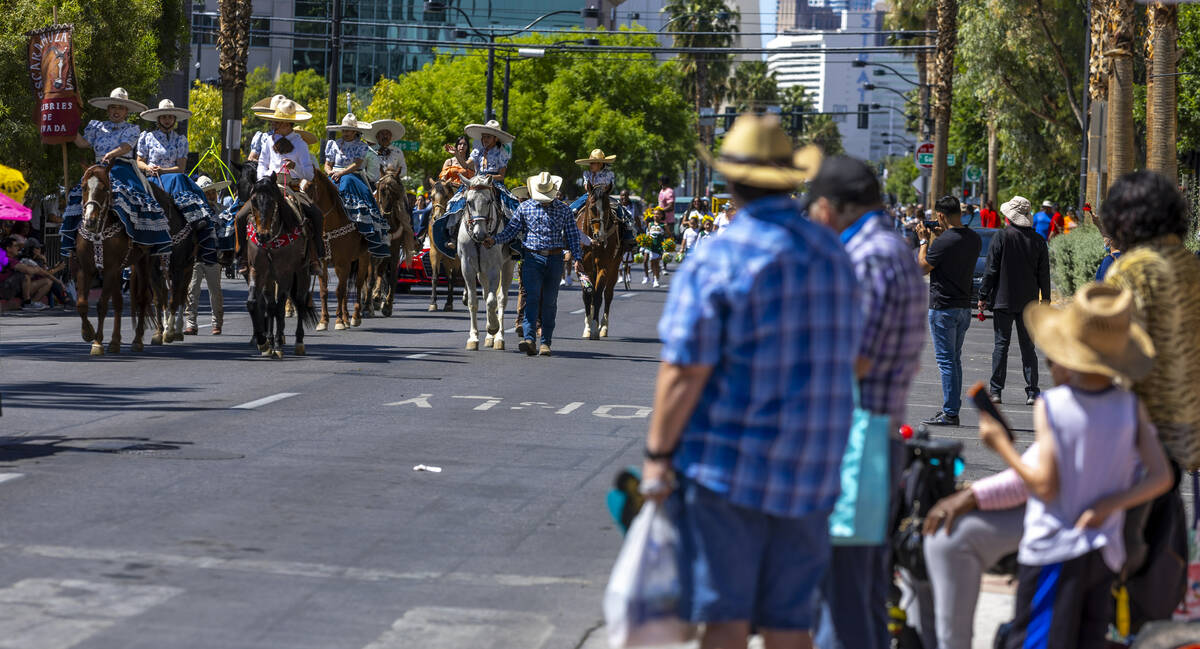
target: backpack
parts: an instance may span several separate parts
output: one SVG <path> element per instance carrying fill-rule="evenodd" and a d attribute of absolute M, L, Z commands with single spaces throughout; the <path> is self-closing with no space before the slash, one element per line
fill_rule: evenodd
<path fill-rule="evenodd" d="M 924 518 L 935 503 L 955 491 L 955 467 L 962 450 L 961 442 L 943 439 L 931 439 L 924 437 L 906 441 L 907 458 L 900 478 L 897 496 L 893 501 L 891 544 L 894 564 L 905 569 L 916 579 L 923 581 L 928 580 L 923 551 L 923 538 L 922 529 Z"/>

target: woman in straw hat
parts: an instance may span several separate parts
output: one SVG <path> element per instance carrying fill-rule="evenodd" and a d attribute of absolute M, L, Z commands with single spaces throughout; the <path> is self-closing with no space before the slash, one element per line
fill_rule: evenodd
<path fill-rule="evenodd" d="M 199 259 L 202 263 L 212 265 L 217 264 L 217 248 L 214 225 L 217 210 L 208 201 L 203 191 L 186 173 L 186 160 L 188 153 L 187 139 L 176 130 L 178 122 L 190 118 L 192 113 L 186 109 L 175 107 L 170 99 L 162 99 L 157 108 L 140 112 L 141 118 L 157 125 L 154 130 L 142 132 L 136 147 L 138 167 L 147 178 L 170 194 L 177 207 L 188 222 L 193 224 L 199 241 Z"/>
<path fill-rule="evenodd" d="M 148 107 L 130 99 L 124 88 L 115 88 L 108 96 L 90 99 L 88 104 L 106 111 L 107 120 L 91 120 L 74 140 L 77 147 L 94 149 L 96 164 L 110 165 L 109 175 L 113 193 L 111 208 L 132 231 L 136 243 L 150 247 L 154 255 L 170 254 L 171 241 L 168 223 L 163 209 L 145 187 L 134 166 L 133 155 L 141 132 L 136 125 L 126 121 L 130 110 L 143 111 Z M 82 216 L 82 188 L 78 185 L 70 191 L 61 229 L 61 254 L 67 258 L 74 252 L 76 235 Z"/>
<path fill-rule="evenodd" d="M 261 144 L 257 170 L 259 180 L 278 174 L 275 178 L 292 193 L 304 182 L 314 179 L 315 167 L 312 155 L 308 147 L 318 141 L 314 135 L 296 129 L 295 125 L 310 120 L 312 115 L 295 102 L 285 97 L 271 100 L 269 109 L 255 111 L 256 117 L 268 122 L 272 132 L 267 140 Z M 323 220 L 320 213 L 303 194 L 297 194 L 303 207 L 304 216 L 310 225 L 317 258 L 325 258 L 324 243 L 320 235 L 323 231 Z M 237 236 L 240 242 L 245 232 L 245 217 L 248 212 L 248 206 L 243 206 L 236 219 Z"/>
<path fill-rule="evenodd" d="M 484 124 L 469 124 L 464 130 L 467 136 L 477 142 L 467 160 L 466 167 L 476 175 L 484 175 L 490 178 L 507 215 L 511 215 L 520 203 L 503 184 L 511 154 L 511 145 L 516 137 L 502 130 L 497 120 L 490 120 Z M 457 240 L 457 224 L 466 203 L 466 184 L 463 183 L 448 204 L 446 220 L 450 245 Z M 456 147 L 446 144 L 446 151 L 452 154 L 456 153 Z"/>
<path fill-rule="evenodd" d="M 610 194 L 615 184 L 615 176 L 609 165 L 617 159 L 616 155 L 605 155 L 604 151 L 598 148 L 592 150 L 587 158 L 577 159 L 576 164 L 586 167 L 583 172 L 584 189 L 585 193 L 572 202 L 571 209 L 577 214 L 586 202 L 588 193 L 595 189 L 603 189 Z M 632 247 L 635 239 L 632 213 L 607 199 L 604 208 L 612 213 L 617 219 L 620 236 L 623 248 Z"/>
<path fill-rule="evenodd" d="M 370 151 L 360 135 L 371 126 L 357 120 L 353 114 L 347 113 L 340 124 L 326 126 L 328 131 L 340 131 L 341 138 L 325 141 L 325 170 L 337 187 L 348 216 L 367 241 L 370 253 L 373 257 L 386 258 L 391 255 L 387 242 L 390 226 L 383 217 L 371 191 L 361 174 L 365 158 Z"/>
<path fill-rule="evenodd" d="M 266 129 L 255 132 L 248 149 L 247 162 L 257 162 L 261 157 L 263 148 L 270 145 L 273 131 L 273 123 L 268 123 Z M 287 98 L 281 94 L 277 94 L 271 97 L 260 100 L 251 107 L 252 113 L 275 111 L 279 101 Z M 296 104 L 298 110 L 305 111 L 303 106 Z"/>

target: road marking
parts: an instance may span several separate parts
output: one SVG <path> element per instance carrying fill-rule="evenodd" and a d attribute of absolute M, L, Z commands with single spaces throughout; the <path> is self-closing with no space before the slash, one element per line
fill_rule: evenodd
<path fill-rule="evenodd" d="M 410 359 L 418 359 L 425 358 L 431 356 L 431 353 L 418 353 L 414 354 L 408 355 L 403 358 Z"/>
<path fill-rule="evenodd" d="M 556 411 L 555 415 L 556 414 L 564 415 L 572 412 L 584 405 L 584 402 L 572 402 L 563 407 Z"/>
<path fill-rule="evenodd" d="M 0 473 L 0 483 L 2 483 L 17 479 L 25 475 L 21 473 Z"/>
<path fill-rule="evenodd" d="M 418 607 L 410 610 L 377 639 L 362 649 L 408 649 L 412 647 L 471 647 L 483 649 L 538 649 L 548 640 L 554 629 L 545 616 L 529 613 L 497 610 L 441 607 Z"/>
<path fill-rule="evenodd" d="M 385 403 L 384 406 L 398 406 L 411 404 L 419 408 L 432 408 L 432 406 L 429 402 L 428 399 L 433 396 L 432 393 L 424 393 L 415 397 L 400 401 Z"/>
<path fill-rule="evenodd" d="M 134 617 L 182 592 L 182 589 L 164 586 L 139 586 L 69 579 L 24 579 L 0 591 L 0 649 L 68 649 L 111 626 L 121 619 Z"/>
<path fill-rule="evenodd" d="M 617 297 L 621 298 L 630 298 L 635 297 L 636 294 L 631 292 L 627 292 L 629 293 L 623 293 Z"/>
<path fill-rule="evenodd" d="M 452 398 L 461 399 L 482 400 L 483 403 L 472 409 L 485 411 L 490 409 L 501 402 L 502 398 L 501 397 L 479 396 L 452 396 Z"/>
<path fill-rule="evenodd" d="M 633 405 L 603 405 L 596 408 L 592 414 L 598 417 L 617 419 L 627 419 L 646 418 L 652 413 L 652 408 L 648 407 Z M 629 414 L 613 414 L 612 411 L 617 409 L 631 409 L 633 412 Z"/>
<path fill-rule="evenodd" d="M 453 582 L 493 586 L 536 587 L 555 585 L 587 586 L 592 584 L 590 580 L 578 578 L 507 574 L 482 574 L 458 572 L 401 572 L 315 563 L 229 558 L 210 556 L 191 556 L 128 550 L 41 545 L 0 544 L 0 551 L 39 557 L 89 561 L 146 563 L 158 566 L 203 570 L 224 570 L 238 572 L 327 579 L 339 579 L 368 582 L 407 581 L 428 581 Z M 0 634 L 0 648 L 7 649 L 4 636 Z"/>
<path fill-rule="evenodd" d="M 259 399 L 230 407 L 233 409 L 252 409 L 298 395 L 299 393 L 282 392 Z"/>
<path fill-rule="evenodd" d="M 570 312 L 571 315 L 574 315 L 583 314 L 585 310 L 581 308 Z"/>

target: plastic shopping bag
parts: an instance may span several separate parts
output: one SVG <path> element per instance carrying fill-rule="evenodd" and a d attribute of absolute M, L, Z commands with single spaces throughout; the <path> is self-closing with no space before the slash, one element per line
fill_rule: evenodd
<path fill-rule="evenodd" d="M 684 642 L 691 638 L 693 629 L 689 623 L 679 617 L 678 608 L 681 592 L 677 561 L 679 546 L 678 532 L 661 507 L 652 501 L 647 501 L 631 525 L 610 577 L 604 600 L 604 612 L 610 648 L 617 649 L 652 646 Z"/>
<path fill-rule="evenodd" d="M 1187 587 L 1184 599 L 1175 612 L 1174 619 L 1180 621 L 1200 621 L 1200 510 L 1196 510 L 1200 503 L 1200 474 L 1194 472 L 1191 474 L 1193 495 L 1193 510 L 1191 523 L 1187 529 L 1188 551 L 1187 574 Z"/>

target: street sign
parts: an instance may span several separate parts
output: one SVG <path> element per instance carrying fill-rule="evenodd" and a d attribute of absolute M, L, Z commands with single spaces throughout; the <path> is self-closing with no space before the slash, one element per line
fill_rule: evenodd
<path fill-rule="evenodd" d="M 916 162 L 918 166 L 927 169 L 932 169 L 934 160 L 934 143 L 930 142 L 923 142 L 916 147 Z"/>
<path fill-rule="evenodd" d="M 955 154 L 951 153 L 947 155 L 947 166 L 953 167 L 956 163 L 956 159 Z"/>
<path fill-rule="evenodd" d="M 420 149 L 420 143 L 416 141 L 401 140 L 396 142 L 398 148 L 402 151 L 416 151 Z"/>
<path fill-rule="evenodd" d="M 968 165 L 965 170 L 965 178 L 967 182 L 975 183 L 981 181 L 983 176 L 982 169 L 978 166 L 972 165 Z"/>

